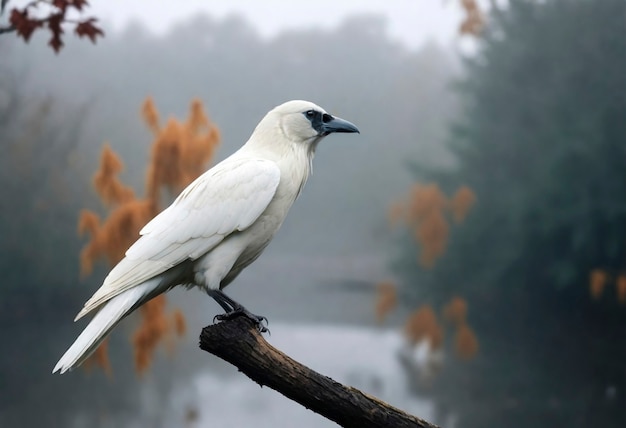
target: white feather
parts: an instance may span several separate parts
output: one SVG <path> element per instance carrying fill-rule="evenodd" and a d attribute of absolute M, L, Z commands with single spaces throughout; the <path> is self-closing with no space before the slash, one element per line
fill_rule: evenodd
<path fill-rule="evenodd" d="M 140 232 L 142 236 L 127 250 L 125 258 L 109 273 L 100 289 L 86 302 L 84 307 L 77 316 L 76 321 L 111 298 L 177 265 L 187 259 L 193 260 L 210 251 L 230 233 L 248 228 L 268 206 L 280 181 L 280 170 L 273 161 L 246 157 L 242 158 L 233 156 L 203 174 L 186 188 L 173 204 L 149 222 Z"/>
<path fill-rule="evenodd" d="M 133 309 L 137 306 L 159 286 L 160 278 L 155 278 L 114 297 L 104 305 L 101 308 L 68 350 L 64 354 L 53 369 L 53 373 L 59 371 L 63 373 L 79 365 L 92 354 L 113 328 Z"/>
<path fill-rule="evenodd" d="M 304 116 L 311 110 L 317 111 L 319 121 L 325 112 L 313 103 L 302 101 L 290 101 L 270 111 L 257 126 L 247 143 L 238 151 L 206 172 L 188 186 L 170 206 L 144 226 L 137 241 L 128 249 L 125 256 L 110 272 L 101 286 L 87 302 L 75 319 L 97 309 L 96 315 L 55 367 L 54 371 L 64 372 L 80 364 L 101 342 L 121 319 L 149 299 L 180 284 L 208 289 L 223 288 L 261 254 L 283 222 L 289 209 L 299 194 L 311 171 L 310 165 L 316 146 L 328 133 L 319 131 L 320 122 L 313 122 Z"/>

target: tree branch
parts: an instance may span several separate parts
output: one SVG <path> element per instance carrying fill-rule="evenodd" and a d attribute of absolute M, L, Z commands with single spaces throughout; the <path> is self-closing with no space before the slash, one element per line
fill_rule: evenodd
<path fill-rule="evenodd" d="M 13 26 L 10 26 L 6 27 L 0 27 L 0 34 L 7 33 L 11 32 L 16 31 L 16 28 Z"/>
<path fill-rule="evenodd" d="M 400 428 L 404 427 L 437 428 L 436 426 L 391 406 L 386 403 L 355 388 L 343 385 L 304 366 L 270 345 L 261 335 L 254 324 L 247 317 L 238 317 L 234 319 L 205 327 L 200 336 L 200 348 L 234 365 L 242 372 L 260 385 L 269 387 L 304 406 L 344 427 L 374 428 L 386 426 Z"/>

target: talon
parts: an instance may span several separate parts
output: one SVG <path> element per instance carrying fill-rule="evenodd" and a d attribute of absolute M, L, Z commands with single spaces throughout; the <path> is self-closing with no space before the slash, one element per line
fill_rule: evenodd
<path fill-rule="evenodd" d="M 256 321 L 256 325 L 259 331 L 259 332 L 263 333 L 268 332 L 269 334 L 269 330 L 268 328 L 269 322 L 266 317 L 262 316 L 255 316 L 257 317 Z"/>
<path fill-rule="evenodd" d="M 264 324 L 264 323 L 268 325 L 269 323 L 266 317 L 253 314 L 244 308 L 240 307 L 229 312 L 223 314 L 219 314 L 214 317 L 214 321 L 216 319 L 219 321 L 228 321 L 240 316 L 244 316 L 254 322 L 258 330 L 262 333 L 269 332 L 269 330 Z"/>
<path fill-rule="evenodd" d="M 253 314 L 240 304 L 233 300 L 222 292 L 221 290 L 207 290 L 208 294 L 225 310 L 225 313 L 214 316 L 213 322 L 215 323 L 215 320 L 222 321 L 227 321 L 239 316 L 244 316 L 254 322 L 256 326 L 261 333 L 269 332 L 269 330 L 266 326 L 269 322 L 266 317 Z"/>

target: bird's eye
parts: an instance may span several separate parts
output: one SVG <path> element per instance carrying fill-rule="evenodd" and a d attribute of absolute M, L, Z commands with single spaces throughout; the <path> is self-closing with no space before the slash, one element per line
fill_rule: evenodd
<path fill-rule="evenodd" d="M 305 115 L 309 118 L 311 118 L 315 116 L 315 111 L 313 110 L 309 110 L 305 112 Z"/>
<path fill-rule="evenodd" d="M 322 119 L 323 122 L 326 123 L 330 122 L 333 118 L 330 114 L 325 114 L 327 113 L 323 114 Z"/>

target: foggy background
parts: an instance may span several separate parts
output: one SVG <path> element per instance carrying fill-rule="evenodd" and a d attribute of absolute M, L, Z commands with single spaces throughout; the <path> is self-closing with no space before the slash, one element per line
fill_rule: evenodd
<path fill-rule="evenodd" d="M 168 295 L 168 309 L 182 308 L 187 332 L 171 352 L 160 346 L 147 372 L 136 374 L 130 340 L 138 321 L 132 316 L 114 330 L 109 347 L 112 376 L 97 368 L 52 376 L 51 368 L 87 323 L 71 321 L 110 269 L 104 259 L 88 277 L 80 278 L 79 253 L 89 238 L 76 236 L 80 210 L 108 214 L 91 183 L 106 141 L 125 163 L 119 178 L 142 198 L 153 136 L 140 115 L 144 101 L 151 96 L 162 118 L 186 119 L 191 99 L 198 98 L 222 135 L 212 166 L 242 145 L 266 111 L 289 99 L 308 99 L 360 127 L 361 135 L 327 137 L 318 148 L 311 178 L 270 247 L 225 291 L 252 311 L 269 317 L 272 343 L 309 366 L 443 427 L 526 426 L 626 426 L 626 125 L 626 38 L 623 1 L 549 0 L 545 2 L 517 1 L 480 3 L 486 29 L 476 34 L 460 34 L 465 15 L 458 2 L 396 1 L 383 6 L 371 0 L 351 6 L 322 1 L 302 7 L 276 2 L 146 2 L 95 2 L 85 14 L 99 17 L 106 34 L 95 46 L 67 31 L 59 55 L 47 47 L 47 33 L 35 34 L 28 44 L 9 33 L 0 38 L 0 427 L 214 426 L 319 427 L 335 425 L 268 389 L 257 386 L 231 366 L 198 349 L 198 334 L 221 309 L 199 290 L 175 290 Z M 435 313 L 438 327 L 416 341 L 409 322 L 418 309 Z M 455 324 L 451 303 L 456 296 L 465 306 L 461 322 Z M 464 185 L 475 200 L 453 197 Z M 425 206 L 434 224 L 419 218 Z M 437 253 L 431 263 L 425 257 L 430 248 Z"/>

